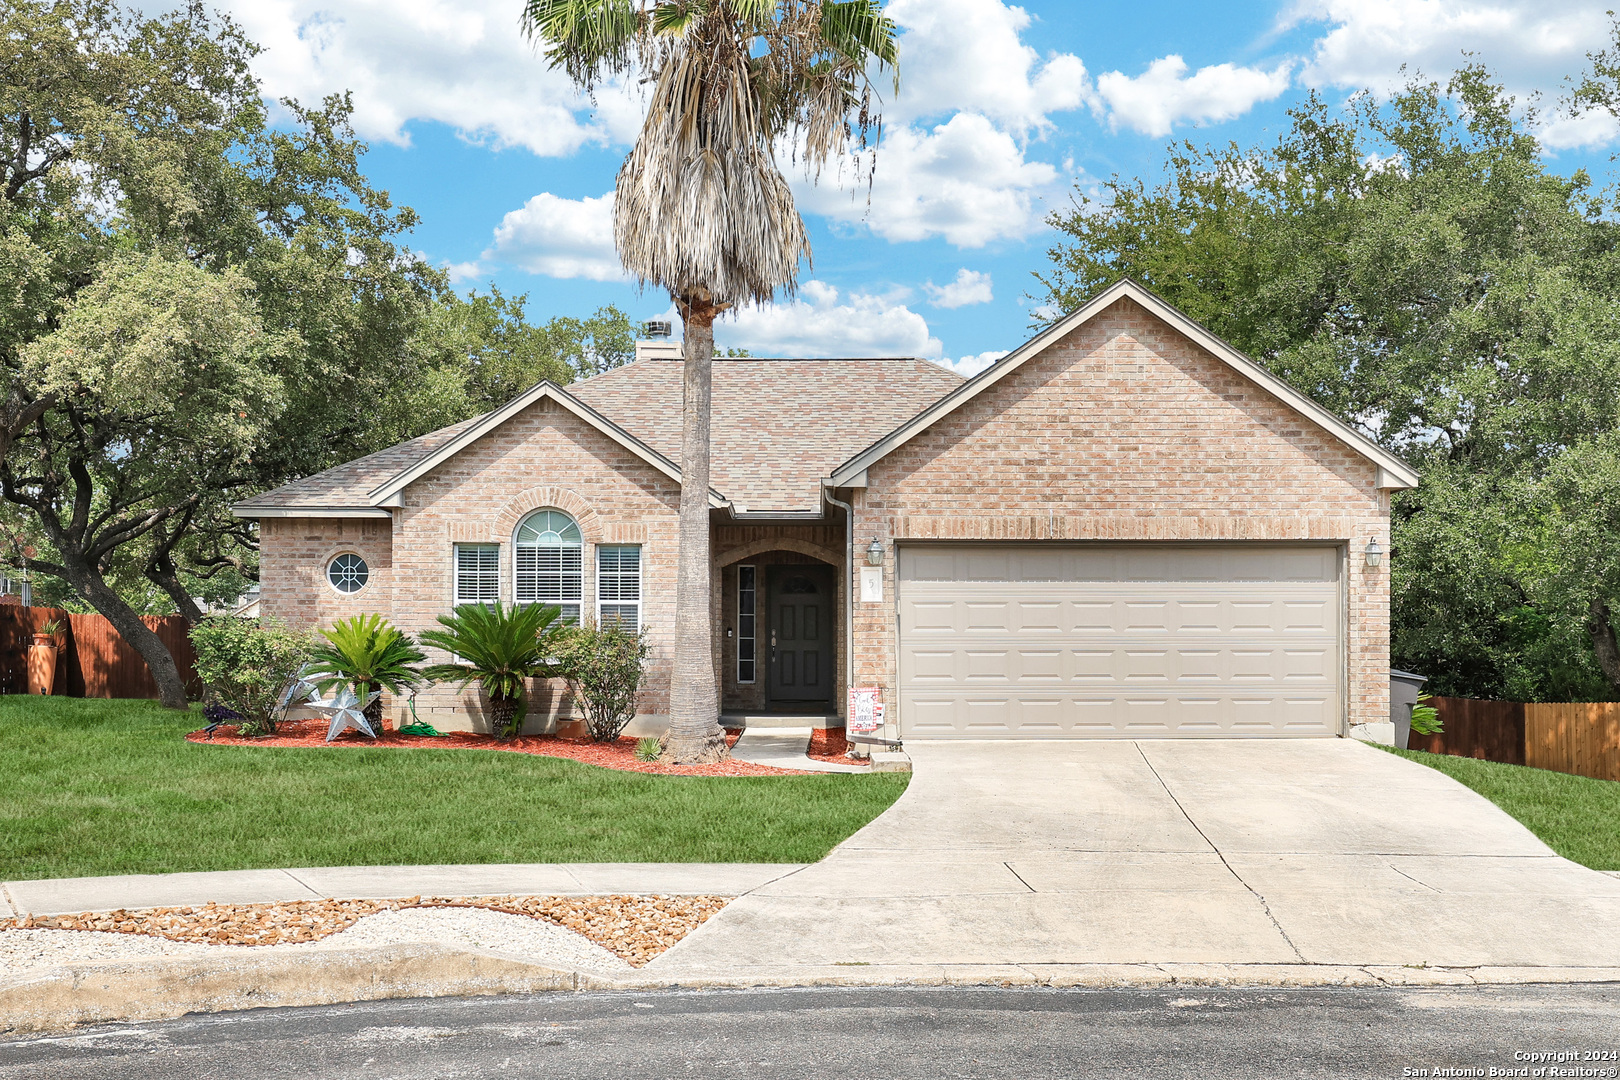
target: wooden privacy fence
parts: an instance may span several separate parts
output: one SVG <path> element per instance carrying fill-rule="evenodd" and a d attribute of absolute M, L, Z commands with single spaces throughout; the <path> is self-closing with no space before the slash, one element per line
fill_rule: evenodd
<path fill-rule="evenodd" d="M 27 650 L 33 635 L 54 618 L 67 628 L 60 634 L 54 694 L 58 696 L 113 698 L 159 698 L 158 689 L 143 658 L 117 632 L 105 617 L 98 614 L 75 614 L 59 609 L 0 604 L 0 694 L 27 694 Z M 189 690 L 194 692 L 201 688 L 194 671 L 195 654 L 188 636 L 189 624 L 180 616 L 146 617 L 142 621 L 155 632 L 169 649 Z"/>
<path fill-rule="evenodd" d="M 1434 735 L 1411 734 L 1408 745 L 1411 749 L 1511 763 L 1601 779 L 1620 781 L 1620 703 L 1518 703 L 1435 697 L 1431 702 L 1439 712 L 1444 731 Z"/>

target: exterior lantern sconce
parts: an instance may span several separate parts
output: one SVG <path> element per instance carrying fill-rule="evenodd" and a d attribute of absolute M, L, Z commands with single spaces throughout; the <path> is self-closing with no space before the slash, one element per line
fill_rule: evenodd
<path fill-rule="evenodd" d="M 881 566 L 884 561 L 884 549 L 880 540 L 874 537 L 867 548 L 866 555 L 868 564 L 872 566 Z"/>
<path fill-rule="evenodd" d="M 1376 539 L 1377 538 L 1370 539 L 1365 549 L 1365 557 L 1366 565 L 1371 568 L 1377 568 L 1380 564 L 1383 553 Z"/>

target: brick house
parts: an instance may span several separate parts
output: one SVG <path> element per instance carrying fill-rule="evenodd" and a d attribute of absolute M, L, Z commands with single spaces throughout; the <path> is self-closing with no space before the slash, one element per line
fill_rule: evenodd
<path fill-rule="evenodd" d="M 1389 577 L 1389 491 L 1416 485 L 1414 471 L 1139 286 L 1121 281 L 969 381 L 922 360 L 715 360 L 711 507 L 716 651 L 724 710 L 843 714 L 849 686 L 879 688 L 890 737 L 1334 736 L 1387 717 Z M 636 731 L 657 732 L 667 712 L 677 527 L 682 364 L 675 346 L 651 346 L 635 362 L 565 388 L 543 382 L 501 409 L 247 500 L 234 511 L 261 524 L 262 612 L 302 626 L 376 610 L 414 634 L 461 601 L 552 602 L 574 617 L 620 620 L 646 628 L 653 652 Z M 483 728 L 477 693 L 424 690 L 417 711 L 440 728 Z M 529 728 L 544 731 L 571 706 L 558 687 L 538 687 Z"/>

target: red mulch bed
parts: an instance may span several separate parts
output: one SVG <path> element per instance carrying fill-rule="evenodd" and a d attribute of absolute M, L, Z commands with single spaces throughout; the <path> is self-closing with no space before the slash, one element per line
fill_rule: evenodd
<path fill-rule="evenodd" d="M 863 758 L 859 759 L 847 756 L 850 748 L 843 727 L 829 729 L 813 729 L 807 756 L 815 760 L 852 765 L 868 765 L 869 761 Z"/>
<path fill-rule="evenodd" d="M 341 733 L 331 744 L 324 741 L 329 722 L 318 719 L 282 722 L 275 736 L 257 738 L 239 736 L 233 726 L 220 727 L 212 736 L 196 731 L 185 736 L 189 742 L 206 744 L 269 747 L 315 748 L 465 749 L 522 753 L 565 758 L 609 769 L 668 775 L 713 776 L 807 775 L 807 771 L 778 768 L 731 760 L 713 764 L 682 766 L 635 760 L 634 751 L 636 740 L 625 736 L 610 744 L 545 736 L 520 736 L 504 743 L 487 734 L 452 732 L 440 737 L 405 735 L 389 730 L 377 741 L 351 729 Z M 728 732 L 728 746 L 734 745 L 740 733 Z"/>

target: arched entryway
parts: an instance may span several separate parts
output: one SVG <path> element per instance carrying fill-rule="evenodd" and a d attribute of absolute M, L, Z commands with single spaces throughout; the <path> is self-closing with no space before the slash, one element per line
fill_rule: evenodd
<path fill-rule="evenodd" d="M 723 709 L 728 712 L 771 712 L 824 715 L 837 713 L 838 696 L 842 691 L 840 672 L 840 601 L 836 565 L 807 553 L 781 548 L 752 551 L 724 562 L 720 569 Z"/>

